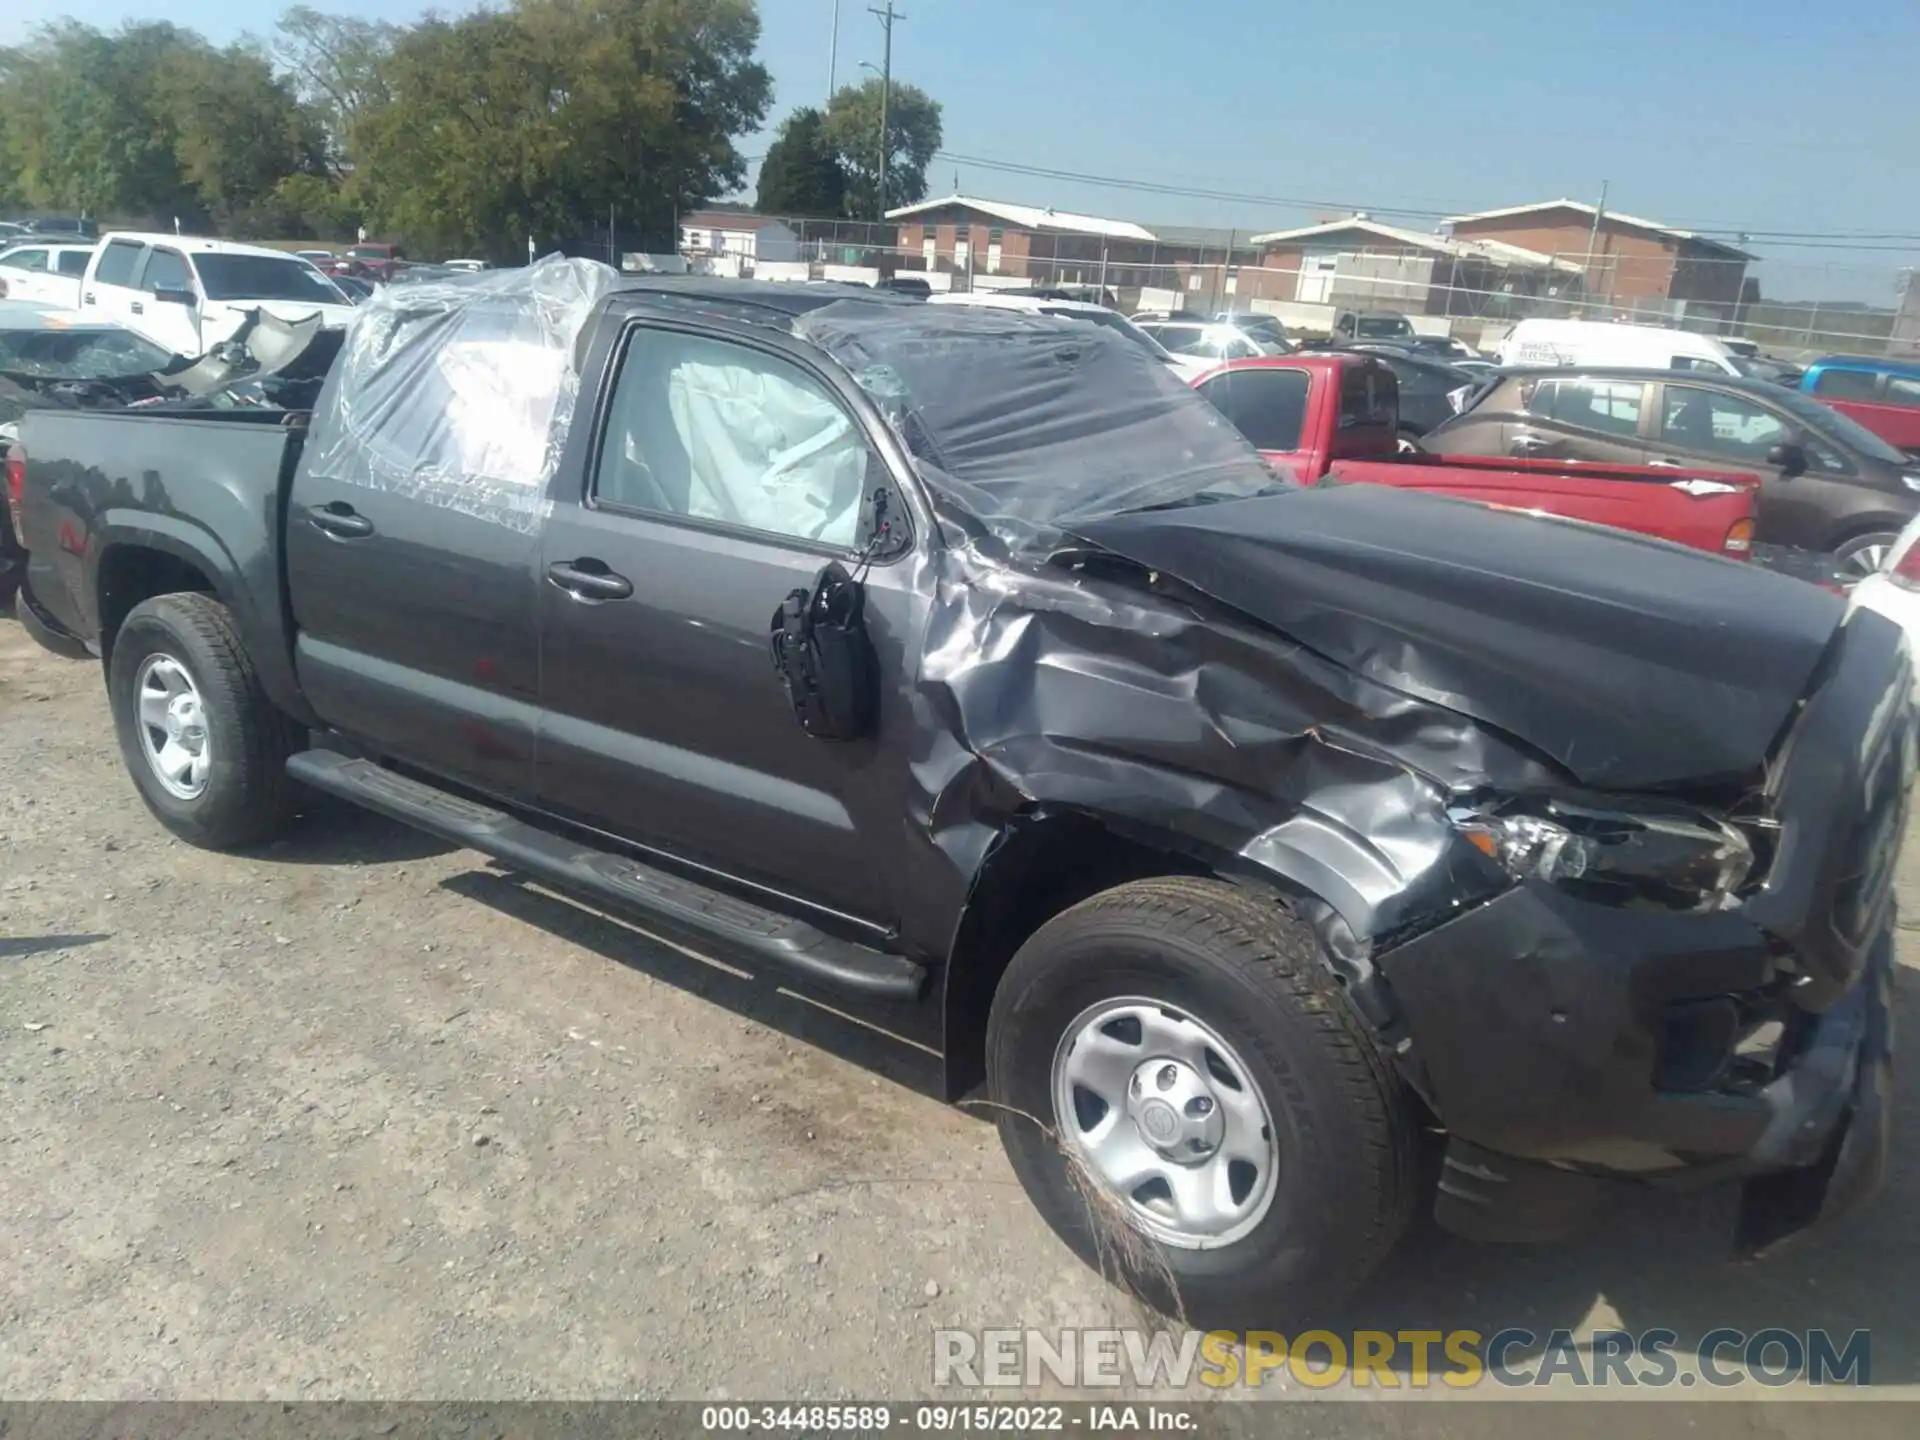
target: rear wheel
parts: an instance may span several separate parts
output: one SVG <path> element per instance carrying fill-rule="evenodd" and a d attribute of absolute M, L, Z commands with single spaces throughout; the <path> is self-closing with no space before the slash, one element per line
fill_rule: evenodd
<path fill-rule="evenodd" d="M 109 696 L 125 764 L 147 806 L 171 832 L 196 845 L 219 850 L 240 847 L 270 839 L 292 816 L 294 792 L 284 762 L 300 746 L 300 729 L 264 696 L 228 610 L 211 596 L 185 592 L 157 597 L 134 607 L 116 635 L 108 675 Z"/>
<path fill-rule="evenodd" d="M 1881 532 L 1877 531 L 1849 538 L 1834 553 L 1833 560 L 1835 572 L 1842 583 L 1852 585 L 1879 571 L 1898 540 L 1898 533 L 1891 531 Z"/>
<path fill-rule="evenodd" d="M 1318 955 L 1313 931 L 1270 900 L 1215 881 L 1180 878 L 1127 884 L 1076 906 L 1043 926 L 1018 952 L 996 994 L 988 1034 L 989 1082 L 1003 1143 L 1023 1184 L 1049 1224 L 1083 1259 L 1159 1308 L 1201 1326 L 1272 1328 L 1343 1298 L 1378 1264 L 1406 1225 L 1415 1192 L 1414 1108 Z"/>

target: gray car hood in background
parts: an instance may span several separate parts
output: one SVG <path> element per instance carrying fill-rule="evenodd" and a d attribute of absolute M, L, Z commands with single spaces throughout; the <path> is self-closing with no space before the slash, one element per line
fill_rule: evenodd
<path fill-rule="evenodd" d="M 1843 614 L 1843 601 L 1800 581 L 1653 540 L 1376 486 L 1314 487 L 1275 496 L 1126 514 L 1074 525 L 1080 538 L 1184 583 L 1376 682 L 1499 728 L 1563 765 L 1580 783 L 1598 788 L 1659 788 L 1748 777 L 1762 765 L 1805 690 Z"/>

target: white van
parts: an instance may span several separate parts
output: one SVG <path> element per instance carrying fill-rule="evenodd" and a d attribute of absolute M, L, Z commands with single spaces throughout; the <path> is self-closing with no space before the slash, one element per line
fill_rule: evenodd
<path fill-rule="evenodd" d="M 1501 344 L 1499 354 L 1504 366 L 1618 367 L 1657 370 L 1701 370 L 1737 376 L 1743 373 L 1730 350 L 1715 338 L 1673 328 L 1594 321 L 1530 319 L 1520 321 Z"/>

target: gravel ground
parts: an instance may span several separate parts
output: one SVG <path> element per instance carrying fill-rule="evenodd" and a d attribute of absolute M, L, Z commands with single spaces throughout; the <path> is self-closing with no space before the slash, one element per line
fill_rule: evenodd
<path fill-rule="evenodd" d="M 145 812 L 120 767 L 95 667 L 42 655 L 10 620 L 0 625 L 0 1398 L 905 1397 L 929 1394 L 933 1328 L 1132 1324 L 1135 1312 L 1055 1242 L 1027 1206 L 988 1126 L 924 1096 L 928 1058 L 581 907 L 502 877 L 484 861 L 346 807 L 318 807 L 286 842 L 248 859 L 205 854 L 172 841 Z M 1713 1326 L 1873 1329 L 1873 1381 L 1905 1390 L 1920 1378 L 1915 1070 L 1901 1076 L 1897 1167 L 1881 1199 L 1833 1233 L 1755 1267 L 1725 1262 L 1726 1195 L 1637 1203 L 1576 1247 L 1542 1251 L 1469 1246 L 1425 1227 L 1333 1328 L 1670 1327 L 1692 1338 Z M 1916 1033 L 1915 977 L 1903 968 L 1896 998 L 1906 1034 Z M 1817 1431 L 1779 1414 L 1768 1433 Z M 1901 883 L 1920 882 L 1916 845 Z"/>

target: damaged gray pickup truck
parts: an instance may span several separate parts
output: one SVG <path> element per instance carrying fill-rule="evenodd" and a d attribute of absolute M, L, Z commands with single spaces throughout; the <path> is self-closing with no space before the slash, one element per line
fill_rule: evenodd
<path fill-rule="evenodd" d="M 939 1050 L 954 1099 L 984 1089 L 1015 1170 L 1047 1220 L 1074 1250 L 1189 1318 L 1267 1324 L 1332 1303 L 1381 1262 L 1419 1204 L 1476 1238 L 1552 1240 L 1624 1185 L 1740 1184 L 1739 1248 L 1756 1253 L 1869 1194 L 1886 1161 L 1893 880 L 1916 762 L 1910 659 L 1895 627 L 1796 580 L 1617 533 L 1371 486 L 1292 487 L 1161 364 L 1096 326 L 821 287 L 660 278 L 627 285 L 580 261 L 517 272 L 388 290 L 362 312 L 313 410 L 30 412 L 17 500 L 31 557 L 23 599 L 42 624 L 99 654 L 128 770 L 159 821 L 199 845 L 245 847 L 276 834 L 309 786 L 381 811 Z"/>

